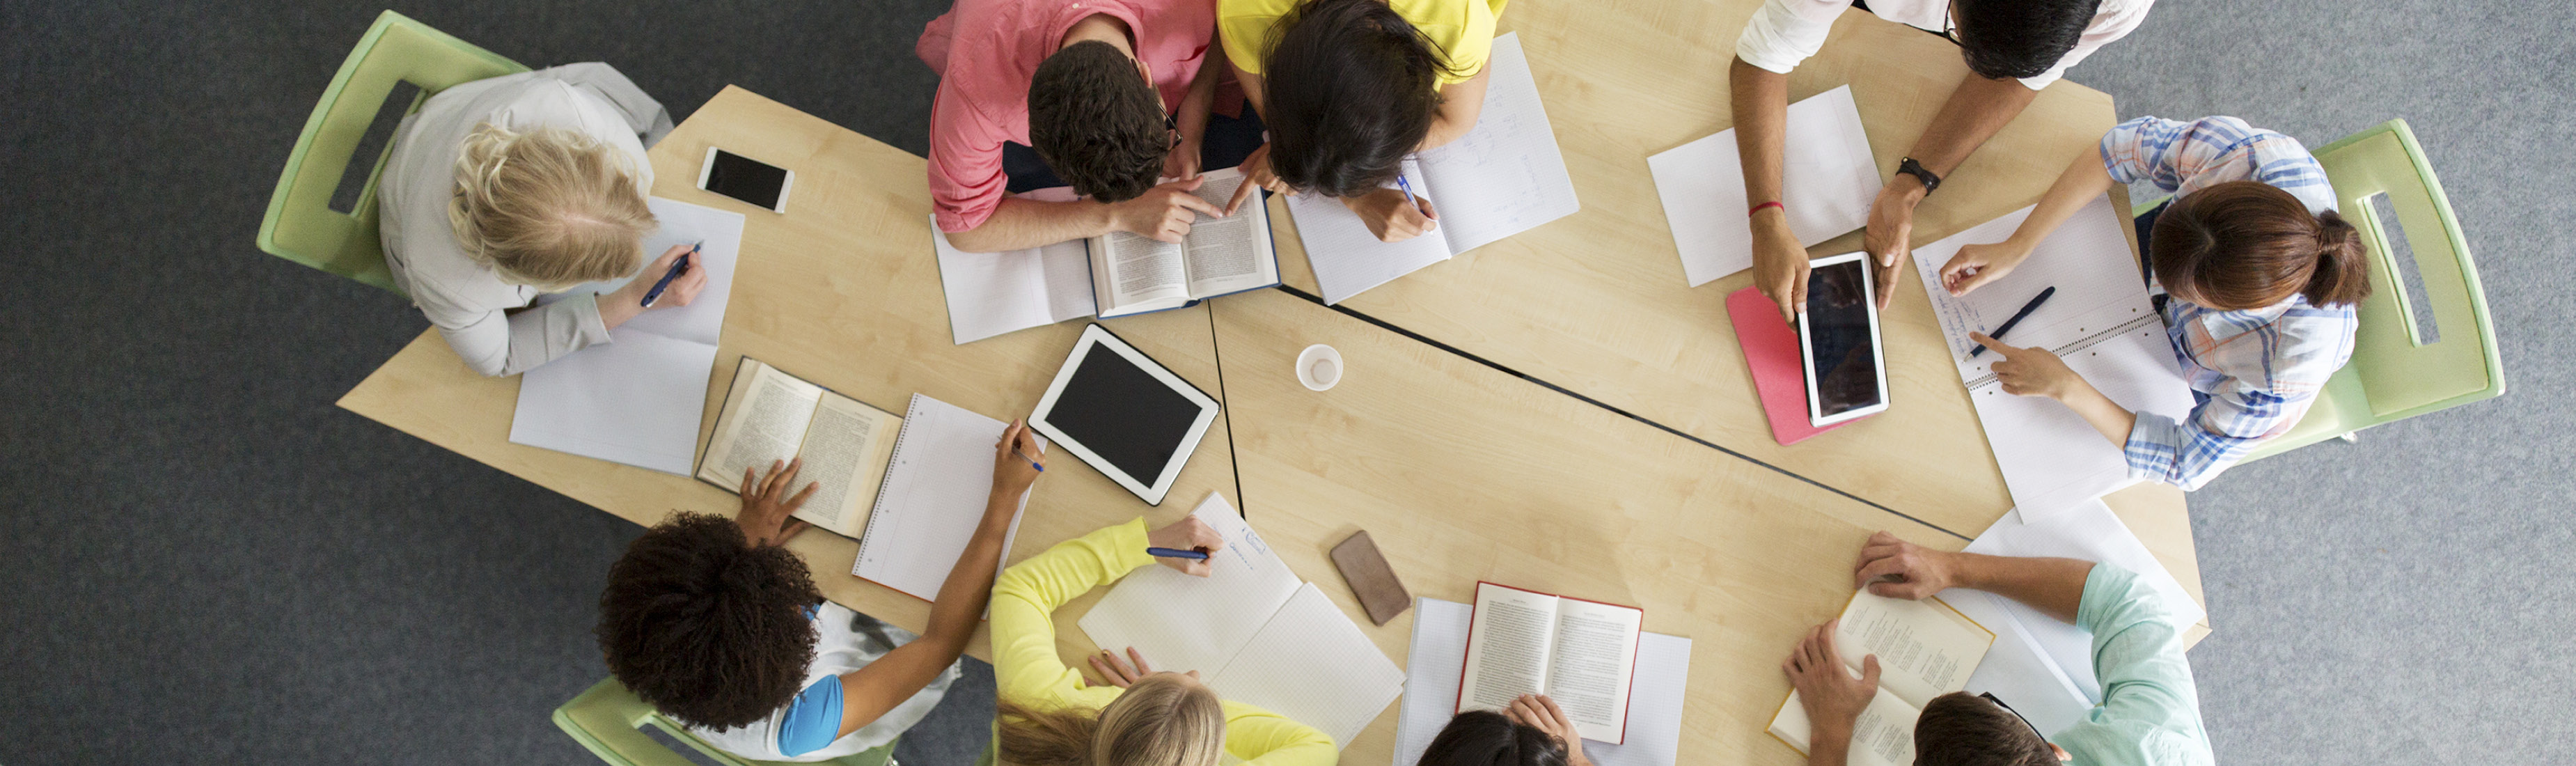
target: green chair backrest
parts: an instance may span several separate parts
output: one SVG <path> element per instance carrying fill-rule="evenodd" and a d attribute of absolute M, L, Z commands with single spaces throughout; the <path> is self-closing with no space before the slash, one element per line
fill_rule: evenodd
<path fill-rule="evenodd" d="M 557 726 L 611 766 L 695 766 L 689 758 L 660 744 L 639 728 L 649 725 L 686 744 L 710 760 L 729 766 L 765 766 L 774 762 L 747 760 L 718 749 L 687 732 L 680 724 L 663 715 L 612 677 L 604 680 L 556 709 L 551 717 Z M 894 742 L 870 750 L 821 763 L 845 766 L 890 766 Z"/>
<path fill-rule="evenodd" d="M 258 234 L 259 247 L 273 255 L 399 293 L 383 260 L 377 225 L 376 192 L 389 153 L 378 154 L 351 211 L 334 211 L 329 205 L 371 124 L 399 82 L 410 82 L 421 90 L 405 112 L 414 112 L 431 94 L 460 83 L 526 71 L 530 68 L 388 10 L 382 13 L 356 45 L 318 101 L 284 167 Z"/>
<path fill-rule="evenodd" d="M 2372 294 L 2357 307 L 2358 327 L 2352 361 L 2331 380 L 2314 408 L 2292 432 L 2255 450 L 2249 461 L 2371 426 L 2499 396 L 2506 389 L 2497 342 L 2482 287 L 2462 231 L 2433 170 L 2407 124 L 2399 118 L 2348 136 L 2313 150 L 2334 186 L 2342 215 L 2362 233 L 2371 255 Z M 2421 293 L 2411 293 L 2402 272 L 2409 260 L 2420 281 Z M 2418 322 L 2418 316 L 2431 319 L 2431 327 Z"/>

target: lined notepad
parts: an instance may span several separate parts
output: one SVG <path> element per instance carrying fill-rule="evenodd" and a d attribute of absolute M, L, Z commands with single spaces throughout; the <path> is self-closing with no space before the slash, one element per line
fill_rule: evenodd
<path fill-rule="evenodd" d="M 1882 183 L 1851 91 L 1847 84 L 1787 106 L 1781 184 L 1783 211 L 1801 246 L 1809 247 L 1863 226 Z M 1748 209 L 1736 132 L 1731 128 L 1648 157 L 1648 164 L 1689 285 L 1693 287 L 1752 267 L 1752 234 L 1745 217 L 1732 213 Z"/>
<path fill-rule="evenodd" d="M 912 398 L 864 534 L 851 574 L 925 600 L 935 600 L 940 588 L 973 537 L 992 486 L 992 467 L 996 440 L 1009 424 L 918 393 Z M 1023 492 L 1002 549 L 1008 552 L 1018 529 L 1028 496 Z"/>

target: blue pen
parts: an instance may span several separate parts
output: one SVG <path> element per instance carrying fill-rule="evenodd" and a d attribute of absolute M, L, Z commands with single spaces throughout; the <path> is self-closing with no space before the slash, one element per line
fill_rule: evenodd
<path fill-rule="evenodd" d="M 1045 471 L 1044 466 L 1034 459 L 1022 452 L 1018 447 L 1013 446 L 1013 453 L 1030 463 L 1032 467 L 1041 473 Z"/>
<path fill-rule="evenodd" d="M 692 244 L 690 251 L 679 258 L 670 269 L 648 292 L 642 300 L 641 305 L 648 308 L 654 305 L 673 280 L 688 268 L 691 256 L 699 253 L 703 243 Z"/>
<path fill-rule="evenodd" d="M 1148 547 L 1147 552 L 1150 556 L 1158 557 L 1203 560 L 1210 558 L 1209 554 L 1202 551 L 1165 548 L 1159 547 Z"/>
<path fill-rule="evenodd" d="M 1404 176 L 1399 174 L 1397 181 L 1399 189 L 1404 193 L 1408 204 L 1418 210 L 1420 205 L 1413 191 L 1410 187 L 1409 180 Z M 1436 229 L 1436 221 L 1432 221 L 1432 227 Z"/>
<path fill-rule="evenodd" d="M 2055 288 L 2051 286 L 2042 291 L 1988 336 L 1998 341 L 2003 340 L 2003 335 L 2008 332 L 2054 294 Z M 1986 350 L 1986 346 L 1978 345 L 1967 355 L 1972 358 L 1981 354 Z"/>

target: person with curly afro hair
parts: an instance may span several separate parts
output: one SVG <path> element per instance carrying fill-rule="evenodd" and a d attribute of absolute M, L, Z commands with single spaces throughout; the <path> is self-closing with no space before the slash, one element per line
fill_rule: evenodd
<path fill-rule="evenodd" d="M 802 558 L 782 545 L 810 525 L 789 518 L 815 490 L 811 482 L 796 490 L 799 463 L 774 464 L 764 477 L 746 468 L 736 517 L 682 511 L 647 530 L 610 569 L 597 632 L 606 664 L 620 683 L 712 745 L 746 758 L 761 760 L 819 760 L 855 754 L 889 743 L 935 707 L 958 674 L 956 664 L 985 610 L 1011 520 L 1042 468 L 1044 452 L 1025 423 L 1013 423 L 997 442 L 991 494 L 977 530 L 940 589 L 925 633 L 916 636 L 822 599 Z"/>

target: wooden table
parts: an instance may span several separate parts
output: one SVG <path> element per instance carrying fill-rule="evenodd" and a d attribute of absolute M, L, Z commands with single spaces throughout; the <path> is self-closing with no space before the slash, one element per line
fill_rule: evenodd
<path fill-rule="evenodd" d="M 1289 295 L 1267 290 L 1213 302 L 1246 515 L 1294 570 L 1320 586 L 1400 665 L 1408 652 L 1413 613 L 1373 628 L 1328 559 L 1329 546 L 1365 528 L 1414 595 L 1465 602 L 1479 579 L 1644 608 L 1646 629 L 1693 639 L 1682 751 L 1687 763 L 1796 763 L 1799 757 L 1763 732 L 1789 688 L 1777 665 L 1803 629 L 1835 616 L 1851 593 L 1851 566 L 1861 542 L 1882 529 L 1928 546 L 1955 551 L 1967 540 L 1879 509 Z M 1292 376 L 1294 355 L 1311 343 L 1332 344 L 1347 361 L 1347 378 L 1327 392 L 1306 391 Z M 1343 764 L 1379 766 L 1390 761 L 1396 708 L 1392 706 L 1343 752 Z"/>
<path fill-rule="evenodd" d="M 1520 34 L 1583 209 L 1579 213 L 1414 273 L 1345 301 L 1342 306 L 1960 534 L 1974 535 L 2013 505 L 1912 267 L 1901 269 L 1893 306 L 1882 315 L 1892 403 L 1890 411 L 1787 448 L 1773 441 L 1722 303 L 1728 294 L 1750 284 L 1750 271 L 1688 288 L 1646 157 L 1731 127 L 1727 73 L 1737 35 L 1758 2 L 1645 1 L 1610 4 L 1570 2 L 1514 4 L 1501 23 Z M 1789 78 L 1792 101 L 1849 83 L 1883 177 L 1899 162 L 1966 71 L 1954 45 L 1939 37 L 1853 10 L 1843 15 L 1820 54 L 1804 62 Z M 1917 212 L 1913 241 L 1928 243 L 2033 202 L 2071 160 L 2113 124 L 2112 100 L 2098 92 L 2061 80 L 1951 175 Z M 1283 204 L 1273 210 L 1288 284 L 1319 295 Z M 1856 231 L 1811 249 L 1816 256 L 1857 250 Z M 1711 210 L 1707 214 L 1739 220 L 1741 210 Z"/>
<path fill-rule="evenodd" d="M 727 88 L 651 150 L 659 196 L 746 213 L 749 219 L 701 429 L 710 428 L 736 364 L 746 354 L 863 401 L 898 411 L 915 391 L 1004 420 L 1030 413 L 1082 328 L 1080 322 L 1044 327 L 962 346 L 952 344 L 928 228 L 930 211 L 923 159 L 738 88 Z M 733 513 L 737 501 L 726 491 L 693 479 L 507 442 L 519 379 L 482 377 L 466 369 L 433 330 L 424 333 L 338 402 L 348 409 L 644 526 L 680 510 Z M 1233 497 L 1235 486 L 1226 423 L 1220 418 L 1183 471 L 1163 508 L 1150 508 L 1080 460 L 1059 459 L 1036 485 L 1011 556 L 1015 560 L 1097 527 L 1145 514 L 1159 522 L 1175 520 L 1212 489 Z M 849 538 L 817 531 L 800 535 L 788 545 L 806 558 L 820 588 L 832 600 L 915 631 L 926 626 L 928 603 L 848 575 L 858 546 Z M 1219 392 L 1210 318 L 1203 307 L 1109 321 L 1112 330 L 1206 391 Z M 693 188 L 696 170 L 711 143 L 792 169 L 799 175 L 793 206 L 782 216 Z M 989 658 L 988 642 L 979 634 L 971 654 Z"/>

